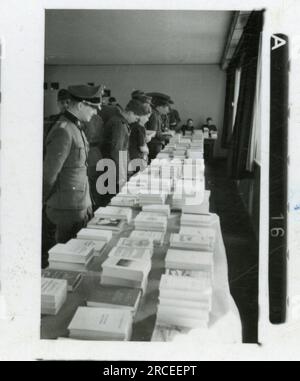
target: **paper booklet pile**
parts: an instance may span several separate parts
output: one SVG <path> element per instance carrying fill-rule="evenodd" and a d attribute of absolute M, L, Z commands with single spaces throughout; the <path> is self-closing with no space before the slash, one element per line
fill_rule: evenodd
<path fill-rule="evenodd" d="M 87 227 L 89 229 L 110 230 L 116 233 L 116 232 L 120 232 L 123 228 L 125 224 L 125 220 L 120 218 L 104 218 L 97 216 L 95 216 L 88 222 Z"/>
<path fill-rule="evenodd" d="M 125 221 L 126 223 L 130 223 L 132 219 L 132 210 L 131 208 L 127 208 L 112 206 L 108 206 L 104 207 L 101 207 L 97 209 L 94 213 L 96 217 L 99 217 L 105 219 L 121 219 Z"/>
<path fill-rule="evenodd" d="M 59 279 L 66 280 L 67 282 L 67 291 L 72 292 L 74 292 L 79 286 L 82 280 L 82 274 L 77 272 L 72 271 L 68 271 L 51 269 L 47 268 L 42 270 L 42 277 L 44 278 Z"/>
<path fill-rule="evenodd" d="M 146 291 L 148 276 L 151 269 L 151 260 L 146 258 L 142 260 L 133 259 L 129 259 L 116 256 L 110 256 L 102 263 L 101 285 L 111 285 L 127 287 L 142 289 L 143 293 Z"/>
<path fill-rule="evenodd" d="M 152 257 L 153 253 L 153 249 L 137 247 L 133 247 L 115 246 L 110 252 L 108 256 L 108 257 L 126 259 L 133 260 L 150 261 Z"/>
<path fill-rule="evenodd" d="M 126 341 L 130 340 L 132 332 L 133 317 L 131 312 L 123 309 L 107 308 L 78 307 L 78 308 L 68 328 L 70 338 L 82 340 L 93 340 L 116 341 Z"/>
<path fill-rule="evenodd" d="M 156 324 L 162 326 L 175 326 L 189 328 L 208 328 L 209 316 L 212 304 L 212 285 L 210 279 L 206 278 L 201 279 L 182 276 L 162 275 L 159 288 L 159 301 Z"/>
<path fill-rule="evenodd" d="M 55 279 L 42 277 L 41 282 L 41 313 L 47 315 L 56 315 L 59 311 L 65 302 L 67 297 L 67 280 L 63 279 Z"/>
<path fill-rule="evenodd" d="M 154 246 L 159 246 L 163 245 L 164 241 L 165 233 L 161 232 L 151 231 L 133 230 L 130 235 L 129 238 L 138 239 L 148 239 L 152 241 Z"/>
<path fill-rule="evenodd" d="M 173 233 L 170 237 L 170 247 L 173 248 L 191 250 L 202 250 L 213 251 L 215 242 L 213 238 L 209 235 L 203 234 L 192 234 L 188 233 L 184 234 L 182 233 L 176 234 L 178 233 Z"/>
<path fill-rule="evenodd" d="M 95 245 L 93 241 L 89 240 L 77 239 L 72 239 L 64 244 L 57 244 L 49 250 L 49 268 L 54 269 L 72 271 L 86 272 L 89 264 L 93 258 L 95 249 Z"/>
<path fill-rule="evenodd" d="M 103 252 L 106 246 L 111 240 L 113 236 L 113 231 L 109 230 L 103 230 L 88 228 L 82 228 L 77 234 L 77 239 L 88 240 L 90 240 L 94 242 L 95 246 L 95 255 L 101 255 Z"/>
<path fill-rule="evenodd" d="M 181 218 L 180 224 L 183 228 L 183 226 L 196 227 L 205 227 L 212 228 L 216 221 L 216 215 L 209 213 L 211 214 L 192 214 L 182 213 Z"/>
<path fill-rule="evenodd" d="M 140 248 L 149 250 L 153 251 L 153 240 L 147 237 L 139 237 L 141 236 L 134 238 L 130 237 L 126 238 L 127 237 L 120 238 L 117 243 L 116 246 L 120 247 L 135 248 Z"/>
<path fill-rule="evenodd" d="M 193 206 L 202 205 L 204 198 L 204 188 L 205 184 L 202 179 L 197 179 L 195 180 L 179 180 L 176 182 L 172 198 L 172 207 L 176 209 L 183 209 L 183 207 L 187 205 Z"/>
<path fill-rule="evenodd" d="M 168 218 L 157 213 L 153 213 L 141 211 L 136 217 L 134 221 L 134 225 L 136 230 L 145 230 L 165 232 L 167 231 Z"/>
<path fill-rule="evenodd" d="M 121 192 L 114 197 L 112 198 L 110 203 L 112 206 L 127 207 L 133 207 L 138 206 L 138 197 L 137 195 L 125 193 Z"/>
<path fill-rule="evenodd" d="M 165 259 L 165 267 L 169 269 L 189 270 L 200 271 L 204 271 L 209 273 L 213 278 L 213 252 L 209 251 L 196 251 L 190 250 L 168 249 Z"/>
<path fill-rule="evenodd" d="M 204 193 L 204 198 L 202 202 L 202 203 L 198 201 L 197 204 L 192 204 L 191 201 L 188 200 L 186 204 L 182 206 L 182 212 L 185 214 L 209 214 L 209 210 L 210 202 L 209 204 L 210 195 L 210 191 L 205 190 Z"/>
<path fill-rule="evenodd" d="M 136 314 L 142 294 L 141 290 L 132 288 L 115 286 L 103 286 L 99 285 L 89 296 L 87 302 L 87 307 L 109 308 L 122 309 L 127 310 L 131 312 L 133 316 Z"/>

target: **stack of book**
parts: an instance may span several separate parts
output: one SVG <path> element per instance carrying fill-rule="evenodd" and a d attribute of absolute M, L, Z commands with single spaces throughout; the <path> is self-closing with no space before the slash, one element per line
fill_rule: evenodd
<path fill-rule="evenodd" d="M 120 258 L 134 260 L 150 261 L 152 257 L 153 253 L 153 249 L 149 248 L 134 247 L 134 246 L 130 247 L 126 246 L 115 246 L 110 252 L 108 256 L 109 257 L 116 258 Z"/>
<path fill-rule="evenodd" d="M 77 239 L 90 240 L 94 241 L 95 247 L 95 251 L 96 251 L 98 255 L 102 254 L 105 248 L 107 243 L 109 243 L 112 238 L 113 234 L 114 233 L 110 230 L 104 230 L 88 228 L 82 228 L 77 234 Z"/>
<path fill-rule="evenodd" d="M 216 220 L 215 216 L 212 214 L 191 214 L 183 213 L 181 216 L 181 226 L 198 227 L 205 227 L 212 228 Z"/>
<path fill-rule="evenodd" d="M 111 199 L 111 204 L 112 206 L 127 207 L 134 207 L 138 205 L 138 199 L 137 195 L 133 195 L 126 193 L 120 193 Z"/>
<path fill-rule="evenodd" d="M 122 247 L 133 248 L 138 248 L 145 249 L 153 251 L 153 241 L 147 237 L 138 237 L 134 238 L 130 237 L 127 238 L 123 237 L 124 238 L 120 238 L 116 246 Z"/>
<path fill-rule="evenodd" d="M 160 214 L 169 218 L 170 216 L 170 205 L 166 204 L 167 205 L 161 205 L 149 204 L 151 205 L 146 205 L 142 207 L 142 211 L 146 212 L 150 212 Z"/>
<path fill-rule="evenodd" d="M 67 282 L 67 289 L 69 292 L 73 292 L 77 289 L 80 284 L 82 280 L 82 274 L 77 272 L 71 271 L 67 271 L 51 269 L 43 269 L 42 272 L 42 276 L 43 278 L 54 279 L 59 279 L 66 280 Z"/>
<path fill-rule="evenodd" d="M 124 219 L 118 218 L 104 218 L 96 216 L 90 220 L 87 226 L 87 228 L 91 229 L 110 230 L 114 232 L 118 232 L 122 230 L 124 226 L 125 222 Z"/>
<path fill-rule="evenodd" d="M 170 157 L 170 152 L 165 152 L 161 151 L 156 157 L 156 158 L 161 159 L 165 159 Z"/>
<path fill-rule="evenodd" d="M 212 288 L 210 280 L 181 276 L 163 275 L 159 287 L 159 301 L 156 324 L 166 326 L 174 326 L 190 328 L 207 328 L 209 321 L 209 314 L 211 310 Z"/>
<path fill-rule="evenodd" d="M 132 288 L 125 287 L 109 286 L 103 286 L 99 285 L 97 289 L 94 289 L 88 298 L 87 303 L 87 307 L 108 308 L 114 308 L 128 310 L 134 315 L 136 314 L 141 297 L 142 293 L 141 290 Z"/>
<path fill-rule="evenodd" d="M 129 238 L 138 239 L 148 239 L 152 241 L 154 246 L 159 246 L 163 245 L 165 234 L 162 232 L 151 231 L 133 230 L 130 235 Z"/>
<path fill-rule="evenodd" d="M 209 228 L 197 227 L 181 226 L 180 229 L 179 234 L 188 235 L 194 235 L 203 237 L 204 240 L 209 242 L 208 248 L 209 247 L 213 251 L 215 247 L 216 237 L 215 229 Z"/>
<path fill-rule="evenodd" d="M 112 308 L 101 308 L 79 307 L 78 308 L 68 328 L 69 332 L 69 337 L 73 339 L 86 340 L 124 341 L 130 340 L 132 332 L 132 326 L 133 320 L 132 313 L 128 310 Z"/>
<path fill-rule="evenodd" d="M 199 202 L 195 205 L 187 204 L 182 207 L 182 212 L 186 214 L 209 214 L 209 205 L 210 191 L 206 190 L 204 192 L 204 199 L 202 203 L 198 201 Z"/>
<path fill-rule="evenodd" d="M 203 149 L 202 151 L 201 147 L 194 147 L 187 150 L 187 157 L 193 159 L 202 159 L 203 157 Z"/>
<path fill-rule="evenodd" d="M 209 273 L 213 278 L 213 253 L 210 251 L 201 251 L 183 250 L 169 249 L 165 258 L 165 267 L 169 269 L 189 270 L 200 271 L 204 271 Z"/>
<path fill-rule="evenodd" d="M 132 219 L 132 210 L 131 208 L 127 208 L 111 206 L 107 206 L 105 207 L 101 207 L 99 208 L 94 212 L 95 216 L 100 218 L 107 219 L 121 219 L 128 223 L 130 223 Z"/>
<path fill-rule="evenodd" d="M 151 269 L 151 260 L 141 260 L 127 259 L 116 257 L 108 257 L 106 261 L 102 265 L 101 285 L 113 285 L 118 286 L 135 288 L 142 289 L 143 293 L 146 291 L 148 276 Z"/>
<path fill-rule="evenodd" d="M 155 231 L 166 232 L 168 220 L 167 217 L 161 215 L 161 214 L 145 212 L 141 211 L 137 216 L 134 221 L 134 225 L 136 230 L 146 230 Z"/>
<path fill-rule="evenodd" d="M 41 313 L 47 315 L 56 315 L 59 311 L 65 302 L 67 297 L 67 281 L 64 279 L 55 279 L 42 277 L 41 282 Z"/>
<path fill-rule="evenodd" d="M 95 246 L 94 242 L 89 240 L 76 239 L 72 239 L 65 244 L 57 244 L 49 250 L 49 267 L 52 269 L 85 272 L 94 255 Z"/>
<path fill-rule="evenodd" d="M 197 179 L 193 180 L 179 180 L 176 182 L 174 191 L 172 199 L 172 207 L 178 209 L 182 209 L 186 205 L 191 205 L 195 206 L 200 204 L 203 202 L 204 194 L 204 181 L 201 179 Z"/>
<path fill-rule="evenodd" d="M 170 247 L 173 248 L 191 250 L 202 250 L 213 251 L 215 242 L 211 235 L 201 234 L 192 234 L 188 233 L 184 234 L 185 233 L 178 233 L 180 234 L 173 233 L 170 237 Z"/>
<path fill-rule="evenodd" d="M 179 159 L 184 160 L 186 157 L 186 152 L 187 150 L 183 148 L 183 149 L 181 148 L 177 148 L 177 146 L 173 153 L 173 158 L 175 159 Z"/>
<path fill-rule="evenodd" d="M 140 206 L 156 204 L 160 204 L 161 205 L 165 204 L 167 196 L 167 193 L 162 192 L 158 191 L 152 191 L 152 189 L 150 193 L 147 189 L 147 191 L 141 191 L 139 195 L 139 204 Z"/>

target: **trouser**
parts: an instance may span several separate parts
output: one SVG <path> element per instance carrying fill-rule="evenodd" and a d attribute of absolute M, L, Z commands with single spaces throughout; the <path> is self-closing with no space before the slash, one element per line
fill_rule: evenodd
<path fill-rule="evenodd" d="M 89 166 L 88 169 L 88 175 L 90 190 L 90 194 L 93 204 L 93 210 L 97 209 L 105 203 L 105 200 L 103 199 L 103 195 L 99 194 L 96 187 L 97 181 L 101 173 L 96 171 L 96 166 Z"/>
<path fill-rule="evenodd" d="M 69 210 L 55 209 L 47 207 L 46 213 L 51 223 L 55 225 L 55 239 L 56 243 L 67 243 L 70 239 L 75 238 L 80 229 L 85 228 L 89 219 L 88 209 L 80 210 Z"/>
<path fill-rule="evenodd" d="M 48 251 L 54 246 L 56 242 L 55 238 L 56 226 L 49 219 L 46 212 L 46 207 L 43 207 L 42 214 L 42 259 L 41 257 L 42 263 L 42 268 L 44 268 L 48 267 Z"/>

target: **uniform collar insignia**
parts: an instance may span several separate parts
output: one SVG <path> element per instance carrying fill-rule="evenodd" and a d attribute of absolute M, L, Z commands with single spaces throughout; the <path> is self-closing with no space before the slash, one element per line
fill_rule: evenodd
<path fill-rule="evenodd" d="M 73 114 L 68 111 L 65 111 L 64 116 L 78 127 L 81 128 L 82 126 L 82 124 L 80 120 Z"/>

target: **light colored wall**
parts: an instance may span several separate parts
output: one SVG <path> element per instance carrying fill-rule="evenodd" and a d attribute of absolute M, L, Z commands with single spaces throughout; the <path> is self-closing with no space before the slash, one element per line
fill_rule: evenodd
<path fill-rule="evenodd" d="M 61 88 L 66 87 L 71 84 L 82 84 L 90 82 L 97 84 L 105 84 L 111 91 L 121 105 L 125 106 L 130 97 L 130 93 L 135 89 L 141 89 L 147 92 L 159 91 L 170 94 L 180 115 L 183 122 L 188 118 L 193 118 L 196 125 L 200 125 L 204 123 L 206 117 L 210 116 L 214 119 L 219 131 L 219 137 L 216 143 L 215 152 L 215 156 L 223 156 L 227 152 L 220 149 L 220 143 L 223 119 L 225 92 L 225 73 L 221 71 L 218 65 L 111 65 L 91 66 L 45 65 L 45 80 L 48 84 L 48 89 L 45 93 L 45 116 L 56 112 L 56 96 L 57 92 L 49 90 L 49 84 L 52 82 L 59 82 Z"/>

